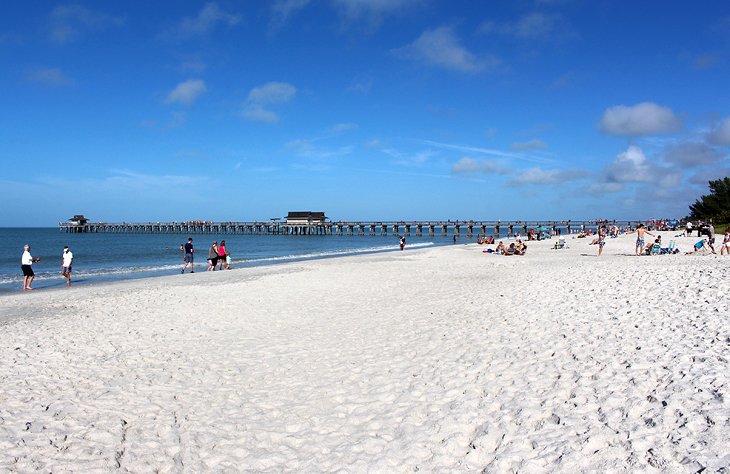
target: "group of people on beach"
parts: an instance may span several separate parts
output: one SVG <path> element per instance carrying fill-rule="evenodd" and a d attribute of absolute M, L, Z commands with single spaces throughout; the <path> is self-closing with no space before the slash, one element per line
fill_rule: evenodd
<path fill-rule="evenodd" d="M 208 256 L 207 260 L 208 266 L 207 271 L 215 271 L 217 266 L 219 270 L 230 270 L 231 266 L 231 255 L 226 246 L 225 240 L 221 240 L 220 245 L 216 239 L 212 244 L 208 251 Z M 183 253 L 183 266 L 180 273 L 184 273 L 189 264 L 190 267 L 190 273 L 194 273 L 194 253 L 193 239 L 189 238 L 187 243 L 180 245 L 180 249 Z"/>
<path fill-rule="evenodd" d="M 32 283 L 35 277 L 35 274 L 32 267 L 33 263 L 40 262 L 41 258 L 33 257 L 30 252 L 31 248 L 30 244 L 25 244 L 23 253 L 21 257 L 21 268 L 23 275 L 23 290 L 26 291 L 33 290 Z M 73 260 L 73 255 L 68 246 L 64 246 L 62 255 L 61 266 L 61 273 L 66 279 L 66 286 L 70 286 Z"/>
<path fill-rule="evenodd" d="M 527 249 L 527 245 L 520 239 L 516 239 L 518 240 L 509 244 L 506 248 L 502 240 L 499 242 L 495 249 L 490 248 L 483 250 L 483 254 L 484 253 L 509 256 L 516 255 L 525 255 Z M 490 243 L 494 243 L 494 239 L 492 238 Z"/>
<path fill-rule="evenodd" d="M 627 231 L 623 230 L 618 233 L 625 234 L 637 234 L 635 249 L 635 256 L 657 254 L 669 254 L 678 253 L 679 251 L 673 244 L 674 241 L 670 242 L 670 246 L 666 248 L 662 247 L 662 243 L 661 236 L 652 234 L 643 224 L 639 224 L 636 229 Z M 715 242 L 715 235 L 714 226 L 710 223 L 707 227 L 708 237 L 702 239 L 693 245 L 693 250 L 685 253 L 692 254 L 709 249 L 713 255 L 717 253 L 714 246 Z M 597 237 L 590 243 L 593 245 L 598 245 L 598 255 L 600 256 L 606 241 L 607 233 L 607 229 L 605 225 L 598 228 Z M 730 254 L 730 229 L 726 230 L 720 253 L 722 256 L 726 253 Z M 690 222 L 687 229 L 682 234 L 676 235 L 679 237 L 690 236 L 692 229 Z M 654 242 L 647 245 L 645 241 L 646 234 L 655 238 Z"/>
<path fill-rule="evenodd" d="M 693 250 L 687 253 L 689 254 L 703 251 L 710 250 L 712 254 L 716 254 L 715 245 L 714 229 L 711 237 L 702 239 L 694 244 Z M 720 251 L 720 255 L 730 254 L 730 229 L 727 229 L 721 247 Z"/>

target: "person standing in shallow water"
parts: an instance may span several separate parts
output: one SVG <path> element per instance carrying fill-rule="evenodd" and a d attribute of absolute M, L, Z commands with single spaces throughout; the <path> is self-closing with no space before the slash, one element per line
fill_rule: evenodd
<path fill-rule="evenodd" d="M 226 255 L 227 253 L 225 240 L 222 240 L 220 244 L 217 249 L 218 260 L 219 266 L 219 270 L 223 270 L 226 259 Z"/>
<path fill-rule="evenodd" d="M 208 260 L 209 266 L 207 270 L 210 271 L 214 271 L 217 263 L 218 257 L 218 249 L 217 251 L 218 244 L 215 240 L 209 249 L 208 256 Z"/>
<path fill-rule="evenodd" d="M 404 236 L 401 236 L 399 243 L 401 252 L 402 251 L 404 250 L 406 244 L 406 240 Z"/>
<path fill-rule="evenodd" d="M 33 258 L 30 253 L 30 245 L 26 244 L 24 247 L 24 251 L 21 258 L 21 267 L 24 276 L 23 281 L 23 290 L 33 290 L 31 285 L 34 278 L 34 273 L 32 267 L 32 263 L 40 261 L 40 258 Z"/>
<path fill-rule="evenodd" d="M 184 273 L 185 269 L 186 269 L 189 263 L 190 267 L 190 273 L 194 273 L 194 256 L 193 239 L 189 238 L 187 243 L 183 245 L 184 257 L 184 264 L 180 273 Z"/>
<path fill-rule="evenodd" d="M 68 246 L 64 246 L 62 257 L 62 274 L 66 279 L 66 287 L 70 286 L 71 282 L 71 277 L 73 258 L 73 254 L 70 250 Z"/>

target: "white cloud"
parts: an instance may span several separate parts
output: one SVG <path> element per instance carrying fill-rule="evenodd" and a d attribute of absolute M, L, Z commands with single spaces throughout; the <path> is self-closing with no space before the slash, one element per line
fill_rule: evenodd
<path fill-rule="evenodd" d="M 429 140 L 416 140 L 419 142 L 427 145 L 449 150 L 455 150 L 463 153 L 483 155 L 507 159 L 512 159 L 536 163 L 546 164 L 555 163 L 555 160 L 539 156 L 534 156 L 527 153 L 512 153 L 494 149 L 490 149 L 465 145 L 442 143 Z"/>
<path fill-rule="evenodd" d="M 423 3 L 423 0 L 331 0 L 334 6 L 347 21 L 354 21 L 365 20 L 372 26 L 376 26 L 380 24 L 384 17 L 402 12 L 419 5 Z"/>
<path fill-rule="evenodd" d="M 718 124 L 718 125 L 708 136 L 708 140 L 712 143 L 718 145 L 730 146 L 730 118 L 726 118 Z"/>
<path fill-rule="evenodd" d="M 49 16 L 50 25 L 49 32 L 51 39 L 58 44 L 66 44 L 71 42 L 78 38 L 84 31 L 101 30 L 110 26 L 117 26 L 124 23 L 123 18 L 115 18 L 105 14 L 95 12 L 77 4 L 70 4 L 68 5 L 59 5 L 52 10 Z"/>
<path fill-rule="evenodd" d="M 587 173 L 583 171 L 574 169 L 545 169 L 538 167 L 534 167 L 518 172 L 515 177 L 509 182 L 514 185 L 530 185 L 559 184 L 585 177 Z"/>
<path fill-rule="evenodd" d="M 552 35 L 557 31 L 565 29 L 562 18 L 558 15 L 533 12 L 522 16 L 518 21 L 500 24 L 490 21 L 483 23 L 480 28 L 480 32 L 485 33 L 498 33 L 524 39 L 546 38 Z"/>
<path fill-rule="evenodd" d="M 717 163 L 723 159 L 723 155 L 715 149 L 703 143 L 690 142 L 670 146 L 666 151 L 665 158 L 669 162 L 685 166 L 696 166 Z"/>
<path fill-rule="evenodd" d="M 512 144 L 511 148 L 516 151 L 534 150 L 545 149 L 547 148 L 547 144 L 541 140 L 535 139 L 530 141 L 522 143 L 517 142 Z"/>
<path fill-rule="evenodd" d="M 657 183 L 661 188 L 665 189 L 669 189 L 678 187 L 681 183 L 682 178 L 682 174 L 677 172 L 672 173 L 664 173 L 660 174 Z"/>
<path fill-rule="evenodd" d="M 495 58 L 481 59 L 462 46 L 449 27 L 441 27 L 436 29 L 426 31 L 412 43 L 393 51 L 398 56 L 425 63 L 429 65 L 456 71 L 472 73 L 482 71 L 490 67 L 495 68 L 500 62 Z"/>
<path fill-rule="evenodd" d="M 271 82 L 262 86 L 254 88 L 249 92 L 248 101 L 252 103 L 265 104 L 271 104 L 285 102 L 293 98 L 297 91 L 295 87 L 289 84 L 280 82 Z"/>
<path fill-rule="evenodd" d="M 126 189 L 142 189 L 178 186 L 188 185 L 203 182 L 209 178 L 198 176 L 170 175 L 150 175 L 136 172 L 124 169 L 113 169 L 109 171 L 113 174 L 106 178 L 99 180 L 90 180 L 90 182 L 95 182 L 101 188 L 105 188 L 109 186 Z"/>
<path fill-rule="evenodd" d="M 634 136 L 658 134 L 677 132 L 682 128 L 682 123 L 669 108 L 649 102 L 645 102 L 632 106 L 619 105 L 606 109 L 598 126 L 603 132 L 614 135 L 629 136 Z"/>
<path fill-rule="evenodd" d="M 214 2 L 206 4 L 196 17 L 183 19 L 179 25 L 177 31 L 178 35 L 184 37 L 188 37 L 206 34 L 220 24 L 231 27 L 239 23 L 241 19 L 240 15 L 225 12 Z"/>
<path fill-rule="evenodd" d="M 339 123 L 326 129 L 325 132 L 326 135 L 338 135 L 357 128 L 357 125 L 352 123 Z"/>
<path fill-rule="evenodd" d="M 247 99 L 244 104 L 241 112 L 242 116 L 251 120 L 273 123 L 278 122 L 278 115 L 274 112 L 268 109 L 266 106 L 288 102 L 297 94 L 297 88 L 290 84 L 281 82 L 271 82 L 255 88 L 250 91 Z"/>
<path fill-rule="evenodd" d="M 273 18 L 272 23 L 277 27 L 284 25 L 293 14 L 307 6 L 312 0 L 276 0 L 272 5 L 271 9 Z"/>
<path fill-rule="evenodd" d="M 193 104 L 201 94 L 203 94 L 207 90 L 203 80 L 188 80 L 177 85 L 174 90 L 169 93 L 165 102 L 169 104 L 172 103 L 177 103 L 188 106 Z"/>
<path fill-rule="evenodd" d="M 417 152 L 402 152 L 394 148 L 383 148 L 379 151 L 393 158 L 393 164 L 410 166 L 411 165 L 421 165 L 429 161 L 436 153 L 430 150 Z"/>
<path fill-rule="evenodd" d="M 620 183 L 627 182 L 649 182 L 654 180 L 655 174 L 643 151 L 638 146 L 631 146 L 624 152 L 619 154 L 609 166 L 606 171 L 606 177 L 608 182 L 616 182 Z"/>
<path fill-rule="evenodd" d="M 287 143 L 286 147 L 298 156 L 309 159 L 322 160 L 328 160 L 345 156 L 351 155 L 355 148 L 351 146 L 344 146 L 336 148 L 327 148 L 316 146 L 314 140 L 300 139 Z"/>
<path fill-rule="evenodd" d="M 48 86 L 65 86 L 73 84 L 73 81 L 66 77 L 62 70 L 58 68 L 45 68 L 41 67 L 29 71 L 26 76 L 29 81 Z"/>
<path fill-rule="evenodd" d="M 491 160 L 477 159 L 469 157 L 462 158 L 453 165 L 451 171 L 458 174 L 475 174 L 479 173 L 490 174 L 506 174 L 508 171 L 498 160 Z"/>
<path fill-rule="evenodd" d="M 624 190 L 625 187 L 623 183 L 611 182 L 597 182 L 599 183 L 594 183 L 586 187 L 583 192 L 587 194 L 598 194 L 615 193 Z"/>
<path fill-rule="evenodd" d="M 277 114 L 271 111 L 264 108 L 258 104 L 246 104 L 241 113 L 243 117 L 255 121 L 270 123 L 277 123 L 279 119 Z"/>
<path fill-rule="evenodd" d="M 720 179 L 725 177 L 730 176 L 730 168 L 726 167 L 721 168 L 716 168 L 709 170 L 702 171 L 690 177 L 689 182 L 694 184 L 698 184 L 702 185 L 707 186 L 709 181 Z"/>

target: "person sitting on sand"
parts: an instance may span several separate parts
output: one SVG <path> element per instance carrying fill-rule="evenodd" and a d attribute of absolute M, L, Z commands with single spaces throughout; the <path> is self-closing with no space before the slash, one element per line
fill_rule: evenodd
<path fill-rule="evenodd" d="M 517 255 L 519 254 L 515 246 L 515 243 L 510 243 L 509 247 L 506 250 L 504 254 L 504 255 L 509 256 L 513 255 Z"/>
<path fill-rule="evenodd" d="M 523 249 L 526 248 L 525 244 L 520 240 L 522 239 L 517 239 L 517 242 L 515 246 L 516 249 L 519 254 L 523 254 Z"/>
<path fill-rule="evenodd" d="M 505 249 L 504 245 L 502 241 L 500 241 L 495 250 L 498 254 L 503 254 L 505 253 Z"/>

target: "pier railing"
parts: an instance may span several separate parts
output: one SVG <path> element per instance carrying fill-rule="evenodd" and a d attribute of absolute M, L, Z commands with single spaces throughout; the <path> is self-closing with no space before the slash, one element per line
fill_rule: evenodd
<path fill-rule="evenodd" d="M 575 233 L 601 225 L 624 227 L 636 225 L 639 221 L 518 221 L 505 223 L 501 221 L 471 221 L 384 221 L 350 222 L 345 221 L 303 224 L 272 221 L 230 222 L 194 222 L 102 223 L 59 223 L 60 231 L 70 233 L 124 233 L 147 234 L 229 234 L 252 235 L 357 235 L 361 236 L 414 235 L 444 236 L 453 235 L 493 235 L 497 236 L 519 234 L 526 236 L 530 228 L 564 234 Z"/>

